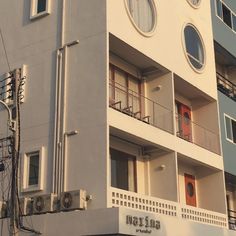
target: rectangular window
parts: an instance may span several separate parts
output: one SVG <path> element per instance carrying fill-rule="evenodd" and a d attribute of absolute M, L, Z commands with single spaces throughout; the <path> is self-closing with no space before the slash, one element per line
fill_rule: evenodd
<path fill-rule="evenodd" d="M 233 29 L 236 33 L 236 15 L 233 14 L 232 17 L 233 25 Z"/>
<path fill-rule="evenodd" d="M 236 143 L 236 120 L 233 119 L 225 115 L 225 123 L 226 137 L 227 139 L 234 143 Z"/>
<path fill-rule="evenodd" d="M 30 19 L 33 19 L 44 16 L 49 14 L 49 0 L 31 0 L 31 10 Z"/>
<path fill-rule="evenodd" d="M 236 13 L 231 10 L 226 4 L 221 1 L 223 0 L 216 0 L 216 12 L 217 16 L 221 18 L 225 24 L 229 26 L 235 33 L 236 31 Z"/>
<path fill-rule="evenodd" d="M 112 65 L 110 65 L 110 101 L 117 105 L 115 108 L 122 110 L 122 111 L 131 115 L 137 115 L 141 116 L 141 81 L 137 78 L 136 78 L 125 71 Z"/>
<path fill-rule="evenodd" d="M 231 13 L 230 9 L 223 4 L 222 3 L 223 15 L 223 21 L 231 28 L 232 28 Z"/>
<path fill-rule="evenodd" d="M 135 156 L 114 149 L 110 149 L 111 165 L 111 186 L 117 188 L 125 190 L 130 191 L 136 192 L 136 160 Z"/>
<path fill-rule="evenodd" d="M 22 191 L 24 192 L 31 191 L 35 191 L 42 190 L 43 180 L 43 154 L 43 147 L 37 149 L 35 149 L 25 153 L 23 157 L 23 175 L 22 182 L 23 180 L 22 187 Z"/>
<path fill-rule="evenodd" d="M 34 185 L 38 185 L 39 179 L 38 180 L 39 176 L 39 152 L 34 152 L 36 153 L 32 153 L 28 154 L 29 164 L 29 172 L 28 185 L 30 186 Z"/>
<path fill-rule="evenodd" d="M 223 18 L 222 7 L 222 2 L 220 0 L 216 0 L 216 4 L 217 14 L 220 18 Z"/>
<path fill-rule="evenodd" d="M 46 9 L 47 5 L 46 7 L 47 0 L 38 0 L 37 5 L 37 13 L 40 13 L 46 11 Z"/>

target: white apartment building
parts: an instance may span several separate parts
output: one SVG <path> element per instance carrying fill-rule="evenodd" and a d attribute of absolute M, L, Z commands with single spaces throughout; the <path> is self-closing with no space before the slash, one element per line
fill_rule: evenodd
<path fill-rule="evenodd" d="M 210 1 L 178 0 L 32 0 L 5 1 L 0 0 L 0 17 L 2 37 L 0 48 L 0 74 L 3 82 L 8 77 L 7 73 L 21 67 L 21 77 L 25 77 L 24 98 L 20 105 L 20 168 L 19 189 L 21 213 L 24 225 L 47 236 L 84 235 L 143 235 L 160 236 L 234 235 L 235 231 L 229 231 L 228 226 L 223 159 L 221 153 L 215 62 L 212 29 Z M 2 204 L 8 200 L 9 179 L 7 178 L 9 169 L 2 171 Z M 5 108 L 1 110 L 1 140 L 9 136 L 9 132 L 6 128 L 7 119 Z M 2 235 L 9 235 L 9 221 L 2 206 Z M 0 163 L 7 163 L 2 153 Z M 19 231 L 18 235 L 29 235 L 28 232 Z M 2 86 L 3 93 L 7 86 Z"/>

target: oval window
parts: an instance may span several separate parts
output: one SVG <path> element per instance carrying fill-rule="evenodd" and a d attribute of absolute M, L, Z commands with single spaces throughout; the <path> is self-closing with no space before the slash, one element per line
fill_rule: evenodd
<path fill-rule="evenodd" d="M 156 15 L 155 6 L 153 0 L 127 0 L 127 4 L 129 12 L 136 27 L 143 32 L 148 33 L 154 30 L 156 23 Z"/>
<path fill-rule="evenodd" d="M 189 0 L 187 1 L 191 4 L 190 5 L 196 8 L 199 7 L 201 0 Z"/>
<path fill-rule="evenodd" d="M 186 112 L 184 112 L 184 123 L 187 125 L 191 124 L 190 123 L 190 117 L 188 113 Z"/>
<path fill-rule="evenodd" d="M 184 40 L 185 52 L 187 56 L 189 62 L 191 66 L 195 69 L 199 71 L 202 70 L 205 64 L 205 56 L 204 49 L 200 34 L 194 26 L 188 24 L 184 29 Z"/>
<path fill-rule="evenodd" d="M 189 182 L 187 185 L 187 192 L 190 197 L 193 197 L 195 193 L 193 184 Z"/>

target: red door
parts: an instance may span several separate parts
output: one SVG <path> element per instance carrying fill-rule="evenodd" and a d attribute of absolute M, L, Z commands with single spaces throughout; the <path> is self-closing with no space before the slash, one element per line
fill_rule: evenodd
<path fill-rule="evenodd" d="M 192 140 L 192 136 L 191 119 L 191 109 L 187 106 L 183 104 L 179 103 L 178 104 L 178 112 L 180 116 L 179 118 L 180 136 L 186 140 L 190 141 Z"/>
<path fill-rule="evenodd" d="M 184 174 L 185 182 L 185 192 L 186 200 L 186 204 L 189 205 L 196 207 L 196 194 L 195 177 L 193 176 L 188 174 Z"/>

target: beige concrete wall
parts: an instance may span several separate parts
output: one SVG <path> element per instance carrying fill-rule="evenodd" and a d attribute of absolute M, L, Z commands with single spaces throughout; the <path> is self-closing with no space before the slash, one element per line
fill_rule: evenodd
<path fill-rule="evenodd" d="M 157 10 L 157 24 L 156 29 L 152 37 L 145 37 L 137 31 L 130 20 L 124 1 L 108 0 L 108 29 L 113 34 L 151 58 L 177 74 L 195 86 L 199 88 L 208 94 L 216 98 L 216 87 L 214 63 L 213 43 L 211 26 L 210 3 L 209 1 L 202 2 L 199 9 L 194 9 L 185 1 L 180 3 L 178 0 L 174 0 L 170 2 L 166 1 L 160 1 L 154 0 Z M 192 23 L 198 28 L 203 38 L 206 54 L 206 65 L 203 73 L 197 73 L 191 68 L 186 59 L 182 44 L 182 34 L 183 28 L 186 23 Z"/>
<path fill-rule="evenodd" d="M 224 172 L 220 171 L 213 173 L 206 173 L 206 171 L 199 171 L 198 169 L 199 174 L 198 181 L 199 197 L 200 195 L 199 202 L 199 207 L 206 209 L 223 213 L 226 213 L 226 208 L 225 199 L 226 193 L 224 187 L 223 177 L 223 173 Z"/>
<path fill-rule="evenodd" d="M 107 91 L 107 65 L 108 61 L 107 48 L 106 19 L 106 2 L 101 0 L 94 2 L 83 0 L 75 1 L 69 1 L 67 6 L 66 19 L 66 41 L 70 42 L 71 40 L 79 39 L 79 45 L 74 47 L 73 50 L 68 49 L 68 66 L 67 87 L 66 116 L 65 131 L 75 130 L 79 129 L 79 135 L 68 138 L 67 173 L 67 190 L 80 189 L 85 189 L 95 198 L 91 205 L 92 208 L 106 207 L 106 194 L 105 190 L 107 185 L 107 148 L 108 142 L 106 117 L 107 117 L 106 111 Z"/>
<path fill-rule="evenodd" d="M 176 175 L 177 177 L 176 169 L 177 169 L 176 165 L 175 154 L 174 152 L 157 157 L 153 153 L 152 158 L 150 161 L 150 196 L 156 197 L 164 199 L 173 201 L 177 201 L 177 180 Z"/>

